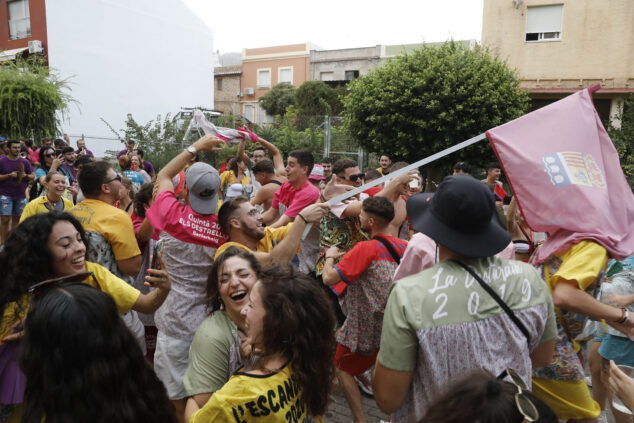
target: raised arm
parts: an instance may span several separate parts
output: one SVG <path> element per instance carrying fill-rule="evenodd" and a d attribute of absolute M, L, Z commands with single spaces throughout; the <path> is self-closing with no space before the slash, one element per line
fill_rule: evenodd
<path fill-rule="evenodd" d="M 515 218 L 517 207 L 516 197 L 513 196 L 509 204 L 507 211 L 507 218 L 506 225 L 508 233 L 514 234 L 515 232 L 517 223 Z"/>
<path fill-rule="evenodd" d="M 238 149 L 237 154 L 242 160 L 244 164 L 248 166 L 250 161 L 249 157 L 245 154 L 245 147 L 246 139 L 242 139 L 242 141 L 240 141 Z"/>
<path fill-rule="evenodd" d="M 172 178 L 176 176 L 189 162 L 192 158 L 192 153 L 186 150 L 184 150 L 170 161 L 166 166 L 161 169 L 157 176 L 154 193 L 157 194 L 163 191 L 173 191 Z M 206 135 L 201 138 L 192 144 L 197 152 L 204 151 L 218 151 L 222 148 L 216 147 L 224 142 L 214 136 Z"/>
<path fill-rule="evenodd" d="M 260 137 L 258 142 L 264 146 L 271 155 L 277 176 L 286 176 L 284 161 L 280 151 L 276 146 L 264 139 Z"/>

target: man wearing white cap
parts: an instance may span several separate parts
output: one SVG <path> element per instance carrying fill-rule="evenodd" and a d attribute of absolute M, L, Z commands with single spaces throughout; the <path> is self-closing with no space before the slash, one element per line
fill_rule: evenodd
<path fill-rule="evenodd" d="M 438 263 L 425 271 L 399 280 L 394 284 L 385 309 L 379 352 L 373 377 L 374 397 L 380 408 L 391 415 L 391 422 L 419 421 L 423 418 L 432 402 L 456 380 L 478 370 L 485 370 L 499 376 L 507 367 L 513 367 L 524 380 L 531 381 L 531 366 L 541 366 L 550 362 L 553 356 L 556 331 L 554 307 L 547 287 L 534 267 L 519 261 L 501 259 L 493 256 L 509 244 L 511 237 L 502 227 L 497 218 L 494 197 L 487 187 L 475 179 L 462 176 L 449 176 L 443 181 L 427 207 L 411 209 L 409 217 L 414 229 L 427 235 L 438 244 Z"/>
<path fill-rule="evenodd" d="M 146 216 L 155 229 L 162 231 L 161 239 L 164 243 L 163 258 L 174 289 L 154 316 L 158 330 L 154 366 L 156 373 L 166 387 L 170 399 L 174 403 L 179 420 L 184 419 L 185 392 L 182 380 L 186 369 L 190 345 L 197 328 L 206 316 L 204 300 L 206 293 L 206 282 L 216 250 L 225 240 L 219 226 L 216 212 L 220 180 L 217 170 L 208 164 L 199 161 L 188 168 L 185 178 L 186 183 L 183 189 L 186 206 L 176 199 L 172 180 L 199 151 L 213 151 L 223 142 L 213 136 L 203 136 L 167 164 L 158 174 L 155 186 L 155 199 Z"/>

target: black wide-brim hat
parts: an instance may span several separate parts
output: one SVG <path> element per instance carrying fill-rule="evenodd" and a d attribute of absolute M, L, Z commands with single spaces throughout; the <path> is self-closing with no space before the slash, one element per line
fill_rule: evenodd
<path fill-rule="evenodd" d="M 486 185 L 469 176 L 448 176 L 440 184 L 436 193 L 429 200 L 429 193 L 418 194 L 411 197 L 407 203 L 407 210 L 411 225 L 415 230 L 425 234 L 438 243 L 459 254 L 468 257 L 486 257 L 491 256 L 503 250 L 511 242 L 511 235 L 501 225 L 498 219 L 493 195 Z"/>

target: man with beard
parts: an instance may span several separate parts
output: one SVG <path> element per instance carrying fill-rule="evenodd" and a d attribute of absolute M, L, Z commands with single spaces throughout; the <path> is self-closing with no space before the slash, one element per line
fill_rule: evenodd
<path fill-rule="evenodd" d="M 257 208 L 253 206 L 245 196 L 238 196 L 223 204 L 218 213 L 218 222 L 223 232 L 228 236 L 229 240 L 217 249 L 216 258 L 229 247 L 234 246 L 253 253 L 262 264 L 290 262 L 297 251 L 303 230 L 308 223 L 316 224 L 329 211 L 329 206 L 324 203 L 318 203 L 307 206 L 297 214 L 298 219 L 294 222 L 278 228 L 264 227 L 262 216 Z"/>
<path fill-rule="evenodd" d="M 330 247 L 327 251 L 322 277 L 324 284 L 331 286 L 341 281 L 348 285 L 342 307 L 346 312 L 346 319 L 337 336 L 338 343 L 335 358 L 335 364 L 339 381 L 356 422 L 365 422 L 360 392 L 353 377 L 364 373 L 374 365 L 379 348 L 384 311 L 390 288 L 393 275 L 407 247 L 407 242 L 389 234 L 388 226 L 394 218 L 394 206 L 387 198 L 377 196 L 364 199 L 359 219 L 362 229 L 371 234 L 372 240 L 359 242 L 344 255 L 337 246 Z M 343 255 L 341 261 L 335 265 L 335 259 Z"/>

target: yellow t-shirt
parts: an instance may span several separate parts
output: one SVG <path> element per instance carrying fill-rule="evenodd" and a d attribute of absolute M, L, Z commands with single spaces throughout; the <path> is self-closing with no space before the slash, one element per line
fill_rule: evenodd
<path fill-rule="evenodd" d="M 20 223 L 27 218 L 33 215 L 41 213 L 46 213 L 52 210 L 53 206 L 50 202 L 46 196 L 41 196 L 31 201 L 24 207 L 23 212 L 21 216 L 19 221 Z M 64 206 L 63 211 L 69 210 L 74 207 L 74 204 L 69 200 L 61 196 Z M 47 203 L 50 209 L 46 207 Z"/>
<path fill-rule="evenodd" d="M 220 190 L 222 191 L 226 185 L 227 186 L 234 184 L 236 177 L 233 171 L 227 170 L 220 175 L 221 184 L 220 185 Z M 245 173 L 239 183 L 244 186 L 248 185 L 250 183 L 250 179 Z"/>
<path fill-rule="evenodd" d="M 111 296 L 116 304 L 119 313 L 123 314 L 131 310 L 132 306 L 137 302 L 141 292 L 124 281 L 99 264 L 86 261 L 85 263 L 86 271 L 93 272 L 98 282 L 99 286 L 96 285 L 91 277 L 86 278 L 83 282 L 99 288 L 105 293 Z"/>
<path fill-rule="evenodd" d="M 575 281 L 580 289 L 585 291 L 596 279 L 600 271 L 606 268 L 608 260 L 607 250 L 602 246 L 595 242 L 591 241 L 582 241 L 563 251 L 555 254 L 562 262 L 558 270 L 551 276 L 550 281 L 551 290 L 561 279 Z"/>
<path fill-rule="evenodd" d="M 85 262 L 86 271 L 92 272 L 95 276 L 98 282 L 98 286 L 90 276 L 84 280 L 82 282 L 98 288 L 112 297 L 120 314 L 128 312 L 136 302 L 140 294 L 139 290 L 131 286 L 110 272 L 105 268 L 97 263 Z M 5 308 L 0 325 L 0 340 L 9 335 L 10 328 L 15 322 L 15 311 L 17 307 L 17 302 L 11 302 Z M 30 303 L 30 296 L 26 294 L 23 298 L 24 303 L 18 317 L 20 319 L 26 317 Z"/>
<path fill-rule="evenodd" d="M 73 208 L 69 210 L 81 223 L 85 230 L 97 232 L 107 239 L 111 246 L 116 260 L 126 260 L 141 254 L 134 233 L 133 225 L 130 217 L 126 212 L 100 200 L 86 199 Z"/>
<path fill-rule="evenodd" d="M 265 227 L 265 236 L 258 241 L 256 251 L 254 252 L 259 252 L 268 253 L 287 235 L 290 230 L 292 223 L 290 223 L 282 227 L 274 228 Z M 214 260 L 228 248 L 234 246 L 249 252 L 254 253 L 251 249 L 244 245 L 237 242 L 227 241 L 217 249 L 214 258 Z"/>
<path fill-rule="evenodd" d="M 292 422 L 302 422 L 306 415 L 306 405 L 302 398 L 302 391 L 290 365 L 286 365 L 283 369 L 278 372 L 267 375 L 254 375 L 238 370 L 220 390 L 215 392 L 206 404 L 191 417 L 190 423 L 225 422 L 259 422 L 263 423 Z"/>

